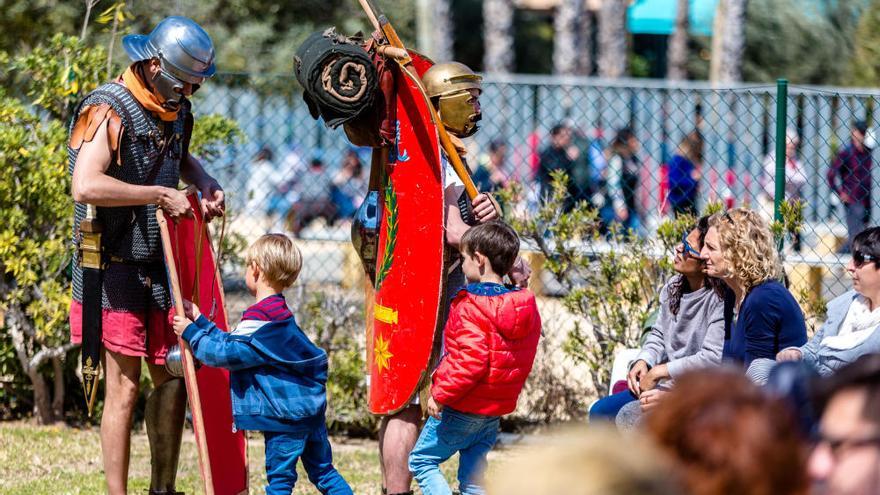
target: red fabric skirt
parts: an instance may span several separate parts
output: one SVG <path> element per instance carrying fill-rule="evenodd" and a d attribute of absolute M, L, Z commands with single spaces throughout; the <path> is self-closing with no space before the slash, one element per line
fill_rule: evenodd
<path fill-rule="evenodd" d="M 151 364 L 164 364 L 166 354 L 171 346 L 177 344 L 178 339 L 172 327 L 174 309 L 164 310 L 151 308 L 148 316 L 146 312 L 113 311 L 103 308 L 102 327 L 102 340 L 105 349 L 122 355 L 144 357 Z M 72 300 L 70 312 L 71 343 L 82 343 L 82 303 Z"/>

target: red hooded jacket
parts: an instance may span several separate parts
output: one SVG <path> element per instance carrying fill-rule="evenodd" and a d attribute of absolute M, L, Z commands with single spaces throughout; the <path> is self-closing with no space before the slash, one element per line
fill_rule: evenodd
<path fill-rule="evenodd" d="M 498 284 L 471 284 L 459 291 L 452 303 L 448 320 L 444 332 L 445 353 L 433 376 L 432 396 L 438 403 L 462 412 L 492 416 L 501 416 L 515 410 L 518 397 L 532 368 L 541 332 L 541 321 L 533 293 L 526 289 L 510 290 Z"/>

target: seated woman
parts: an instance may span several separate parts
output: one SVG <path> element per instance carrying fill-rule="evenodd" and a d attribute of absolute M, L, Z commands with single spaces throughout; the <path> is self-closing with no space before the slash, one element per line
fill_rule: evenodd
<path fill-rule="evenodd" d="M 779 352 L 776 357 L 778 362 L 802 360 L 821 375 L 828 376 L 865 354 L 880 352 L 880 227 L 871 227 L 861 232 L 853 239 L 852 258 L 847 268 L 852 277 L 853 289 L 828 303 L 826 320 L 820 329 L 807 344 L 799 347 L 788 347 Z"/>
<path fill-rule="evenodd" d="M 670 279 L 660 292 L 660 314 L 649 334 L 647 340 L 633 364 L 627 377 L 628 390 L 611 395 L 596 402 L 590 410 L 590 420 L 603 419 L 613 420 L 621 408 L 652 389 L 662 380 L 673 379 L 688 370 L 720 364 L 725 329 L 724 320 L 724 296 L 726 288 L 720 280 L 708 277 L 703 272 L 703 262 L 698 256 L 709 227 L 708 217 L 702 217 L 694 228 L 686 232 L 676 250 L 673 267 L 678 274 Z"/>
<path fill-rule="evenodd" d="M 705 260 L 706 274 L 723 280 L 734 293 L 736 319 L 729 336 L 725 338 L 723 359 L 743 364 L 747 368 L 757 359 L 775 360 L 776 355 L 783 349 L 800 346 L 806 343 L 806 326 L 801 308 L 789 291 L 779 281 L 782 271 L 773 236 L 769 228 L 756 212 L 745 208 L 736 208 L 725 213 L 712 216 L 701 254 Z"/>

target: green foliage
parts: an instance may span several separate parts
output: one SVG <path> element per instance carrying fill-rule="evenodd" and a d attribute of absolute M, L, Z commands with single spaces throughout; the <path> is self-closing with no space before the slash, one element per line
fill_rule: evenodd
<path fill-rule="evenodd" d="M 290 300 L 301 301 L 296 313 L 303 329 L 315 343 L 327 351 L 329 359 L 328 402 L 327 421 L 331 431 L 339 432 L 346 431 L 351 434 L 368 435 L 374 432 L 377 424 L 376 417 L 369 413 L 367 405 L 366 366 L 363 333 L 364 325 L 362 299 L 339 292 L 314 292 L 306 297 L 303 291 Z"/>
<path fill-rule="evenodd" d="M 864 12 L 859 20 L 855 35 L 854 48 L 854 55 L 852 59 L 852 84 L 864 87 L 876 87 L 880 78 L 880 0 L 872 0 L 868 8 Z"/>
<path fill-rule="evenodd" d="M 506 218 L 525 240 L 534 244 L 546 259 L 545 266 L 565 289 L 563 303 L 568 310 L 580 317 L 569 331 L 565 349 L 568 354 L 587 365 L 597 390 L 607 388 L 611 364 L 617 349 L 637 346 L 643 327 L 658 306 L 660 290 L 672 272 L 672 264 L 666 256 L 680 240 L 682 232 L 693 223 L 693 218 L 683 217 L 667 221 L 659 227 L 657 235 L 650 238 L 641 238 L 612 225 L 607 236 L 600 235 L 600 224 L 598 212 L 583 202 L 566 211 L 568 179 L 564 172 L 552 172 L 552 191 L 535 214 L 525 219 L 510 215 Z M 500 193 L 508 203 L 522 193 L 515 187 Z"/>
<path fill-rule="evenodd" d="M 98 23 L 89 27 L 88 40 L 100 46 L 108 46 L 110 38 L 114 36 L 112 16 L 122 13 L 126 18 L 125 27 L 116 34 L 147 33 L 165 16 L 178 14 L 187 15 L 203 26 L 215 41 L 218 69 L 222 72 L 241 72 L 291 74 L 293 69 L 293 54 L 301 42 L 313 32 L 335 24 L 341 32 L 352 33 L 361 30 L 367 34 L 373 30 L 356 0 L 301 0 L 294 2 L 281 2 L 269 0 L 179 0 L 172 5 L 149 2 L 126 2 L 124 7 L 114 10 L 121 2 L 100 2 L 91 15 Z M 85 10 L 84 2 L 53 0 L 11 0 L 3 3 L 4 15 L 0 17 L 0 51 L 27 51 L 58 34 L 79 35 Z M 415 45 L 415 4 L 410 0 L 379 0 L 378 3 L 394 24 L 403 41 L 409 45 Z M 114 57 L 120 63 L 128 60 L 123 54 Z"/>
<path fill-rule="evenodd" d="M 848 84 L 849 65 L 853 54 L 853 36 L 860 13 L 864 7 L 864 0 L 820 0 L 805 2 L 794 0 L 751 0 L 747 5 L 746 46 L 743 61 L 743 77 L 745 81 L 770 82 L 785 76 L 791 83 L 812 84 Z"/>
<path fill-rule="evenodd" d="M 69 183 L 64 165 L 66 158 L 65 143 L 66 131 L 63 125 L 55 120 L 43 121 L 17 100 L 9 97 L 0 97 L 0 161 L 5 164 L 0 170 L 0 267 L 2 271 L 3 305 L 25 308 L 32 319 L 38 340 L 47 345 L 57 345 L 61 340 L 57 330 L 65 321 L 69 299 L 65 275 L 70 256 L 69 241 L 72 219 L 68 189 Z"/>
<path fill-rule="evenodd" d="M 804 211 L 805 205 L 803 201 L 799 199 L 791 199 L 780 202 L 779 207 L 782 219 L 773 221 L 771 228 L 778 243 L 782 241 L 787 237 L 792 237 L 800 233 L 805 222 Z"/>
<path fill-rule="evenodd" d="M 246 137 L 236 122 L 220 115 L 213 114 L 202 116 L 196 116 L 197 120 L 194 126 L 190 146 L 190 153 L 207 163 L 215 161 L 224 152 L 223 148 L 244 142 Z"/>
<path fill-rule="evenodd" d="M 11 73 L 18 76 L 14 79 L 24 87 L 26 96 L 32 99 L 32 103 L 50 113 L 53 118 L 66 122 L 78 101 L 102 82 L 106 55 L 102 47 L 87 48 L 75 37 L 58 33 L 48 43 L 39 45 L 29 52 L 13 60 L 9 68 Z"/>

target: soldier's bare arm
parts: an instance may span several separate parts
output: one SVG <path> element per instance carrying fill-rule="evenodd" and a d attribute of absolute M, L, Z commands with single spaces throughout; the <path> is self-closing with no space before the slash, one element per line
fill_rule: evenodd
<path fill-rule="evenodd" d="M 145 186 L 129 184 L 106 174 L 111 162 L 111 154 L 107 130 L 106 119 L 100 126 L 93 139 L 82 143 L 74 168 L 71 187 L 74 200 L 81 203 L 86 203 L 101 207 L 130 206 L 157 204 L 173 217 L 189 213 L 189 205 L 184 194 L 176 189 L 152 185 Z"/>
<path fill-rule="evenodd" d="M 464 221 L 461 215 L 457 200 L 460 195 L 464 190 L 464 186 L 450 185 L 444 191 L 444 201 L 446 212 L 446 243 L 455 249 L 459 248 L 461 238 L 470 227 Z"/>

